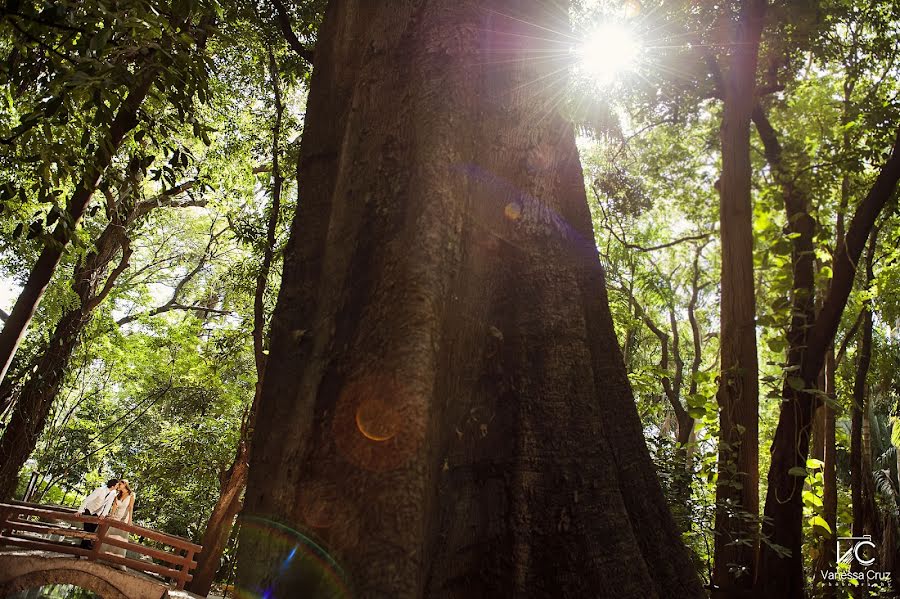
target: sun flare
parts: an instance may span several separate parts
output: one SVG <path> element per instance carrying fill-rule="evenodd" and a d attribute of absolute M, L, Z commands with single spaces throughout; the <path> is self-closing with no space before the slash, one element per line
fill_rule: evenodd
<path fill-rule="evenodd" d="M 608 23 L 600 26 L 588 34 L 582 44 L 578 47 L 577 52 L 579 59 L 579 70 L 586 76 L 601 84 L 608 84 L 624 73 L 631 70 L 636 66 L 640 49 L 640 45 L 636 37 L 630 29 L 624 25 L 616 23 Z"/>

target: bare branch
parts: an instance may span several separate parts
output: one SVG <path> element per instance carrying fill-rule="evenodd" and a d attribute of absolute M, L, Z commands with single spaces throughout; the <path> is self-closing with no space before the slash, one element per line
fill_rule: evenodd
<path fill-rule="evenodd" d="M 207 204 L 206 200 L 202 200 L 192 199 L 184 201 L 177 201 L 176 197 L 192 189 L 199 182 L 196 180 L 192 180 L 180 184 L 170 189 L 164 191 L 150 199 L 140 202 L 134 211 L 134 215 L 132 221 L 147 214 L 155 208 L 164 207 L 180 208 L 194 206 L 204 206 Z"/>
<path fill-rule="evenodd" d="M 172 295 L 166 303 L 143 314 L 147 316 L 153 316 L 173 310 L 191 310 L 229 314 L 231 312 L 215 310 L 202 306 L 191 306 L 180 303 L 179 299 L 185 286 L 199 274 L 209 261 L 212 255 L 212 247 L 216 241 L 228 228 L 224 228 L 217 233 L 212 233 L 203 254 L 195 267 L 184 276 L 174 287 Z M 126 315 L 115 322 L 121 326 L 132 322 L 140 317 L 141 313 Z"/>

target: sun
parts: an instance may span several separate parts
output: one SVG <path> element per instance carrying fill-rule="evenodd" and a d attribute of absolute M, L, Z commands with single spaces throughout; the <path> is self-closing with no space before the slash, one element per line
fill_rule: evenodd
<path fill-rule="evenodd" d="M 633 69 L 637 64 L 640 47 L 638 39 L 628 27 L 619 23 L 607 23 L 601 25 L 586 35 L 584 41 L 577 47 L 578 63 L 578 70 L 585 76 L 601 84 L 609 84 L 623 74 Z"/>

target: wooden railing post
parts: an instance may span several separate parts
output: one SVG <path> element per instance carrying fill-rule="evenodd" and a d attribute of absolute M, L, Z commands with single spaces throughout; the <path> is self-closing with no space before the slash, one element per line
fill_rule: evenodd
<path fill-rule="evenodd" d="M 195 554 L 194 550 L 189 548 L 185 550 L 186 554 L 180 568 L 180 575 L 177 582 L 176 590 L 184 590 L 189 573 L 191 563 Z"/>
<path fill-rule="evenodd" d="M 109 528 L 109 523 L 105 518 L 101 518 L 96 531 L 97 538 L 92 547 L 92 549 L 88 559 L 92 561 L 97 561 L 101 552 L 102 543 L 105 538 Z"/>

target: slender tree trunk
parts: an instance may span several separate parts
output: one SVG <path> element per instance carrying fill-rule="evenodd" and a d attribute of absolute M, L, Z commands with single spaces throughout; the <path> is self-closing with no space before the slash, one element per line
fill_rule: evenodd
<path fill-rule="evenodd" d="M 362 3 L 331 1 L 317 46 L 299 169 L 303 195 L 285 257 L 284 277 L 272 325 L 272 342 L 258 418 L 239 547 L 238 585 L 252 593 L 310 597 L 336 596 L 342 583 L 358 597 L 700 597 L 703 593 L 655 478 L 614 331 L 590 220 L 572 126 L 556 112 L 562 61 L 525 59 L 547 45 L 547 26 L 558 27 L 566 12 L 545 3 L 494 1 Z M 568 46 L 562 37 L 556 49 L 565 58 Z"/>
<path fill-rule="evenodd" d="M 817 425 L 816 432 L 821 440 L 816 442 L 817 446 L 821 444 L 820 458 L 823 462 L 823 517 L 831 530 L 833 535 L 821 539 L 818 548 L 818 555 L 814 567 L 814 581 L 819 584 L 824 580 L 820 573 L 834 568 L 836 564 L 837 508 L 836 455 L 836 438 L 835 413 L 831 402 L 836 401 L 835 380 L 836 364 L 833 346 L 826 355 L 824 390 L 831 401 L 821 403 L 817 411 L 817 420 L 822 421 Z M 833 599 L 836 595 L 836 589 L 826 583 L 819 586 L 818 592 L 822 599 Z"/>
<path fill-rule="evenodd" d="M 881 533 L 875 501 L 875 491 L 872 473 L 871 447 L 869 442 L 867 429 L 868 411 L 867 399 L 868 391 L 867 379 L 871 362 L 873 337 L 873 319 L 871 298 L 864 302 L 864 311 L 856 372 L 854 379 L 850 453 L 851 471 L 852 536 L 860 536 L 866 534 L 871 535 L 876 547 L 881 545 Z M 873 283 L 873 265 L 878 233 L 877 227 L 871 236 L 865 262 L 867 288 Z M 864 582 L 861 589 L 856 590 L 857 596 L 863 596 L 863 589 L 868 585 Z M 861 565 L 854 561 L 854 569 L 861 572 Z"/>
<path fill-rule="evenodd" d="M 821 416 L 822 424 L 823 496 L 823 517 L 832 531 L 831 537 L 822 540 L 819 547 L 819 553 L 814 570 L 814 581 L 819 582 L 823 581 L 823 573 L 838 566 L 835 541 L 837 536 L 837 516 L 836 443 L 836 418 L 834 406 L 837 401 L 836 382 L 836 372 L 842 354 L 836 355 L 833 339 L 825 356 L 824 389 L 829 401 L 822 403 L 817 411 Z M 845 242 L 846 229 L 845 220 L 851 195 L 849 170 L 845 170 L 842 176 L 840 200 L 836 217 L 835 247 L 842 247 Z M 844 152 L 850 152 L 852 141 L 847 124 L 851 121 L 853 109 L 851 100 L 856 80 L 848 77 L 844 83 L 844 99 L 842 107 L 842 148 Z M 836 595 L 836 589 L 828 583 L 819 589 L 823 599 L 833 599 Z M 846 334 L 844 346 L 855 333 L 857 323 Z"/>
<path fill-rule="evenodd" d="M 134 84 L 109 126 L 108 132 L 98 145 L 98 149 L 86 172 L 67 202 L 65 217 L 59 219 L 53 233 L 53 242 L 45 245 L 0 333 L 0 383 L 3 380 L 34 313 L 54 273 L 64 251 L 98 186 L 100 179 L 114 157 L 126 136 L 138 123 L 138 111 L 158 74 L 158 69 L 151 67 L 141 71 L 136 75 Z"/>
<path fill-rule="evenodd" d="M 204 596 L 208 594 L 220 565 L 222 554 L 230 538 L 234 520 L 242 506 L 241 498 L 247 483 L 253 431 L 266 368 L 265 339 L 265 294 L 274 254 L 278 218 L 281 207 L 283 180 L 279 163 L 281 131 L 284 107 L 277 65 L 271 47 L 269 53 L 269 65 L 275 100 L 275 121 L 273 129 L 272 202 L 269 215 L 263 261 L 257 277 L 254 299 L 254 318 L 253 341 L 257 380 L 253 400 L 242 424 L 238 446 L 233 463 L 221 478 L 219 496 L 205 528 L 201 542 L 203 549 L 197 559 L 198 565 L 186 590 Z"/>
<path fill-rule="evenodd" d="M 751 588 L 754 578 L 754 563 L 758 534 L 755 522 L 759 512 L 758 481 L 758 366 L 755 326 L 756 315 L 753 270 L 753 242 L 751 192 L 750 126 L 756 87 L 756 74 L 759 46 L 766 6 L 766 0 L 743 0 L 731 58 L 724 80 L 724 105 L 721 129 L 722 157 L 722 174 L 720 179 L 721 291 L 720 348 L 721 362 L 720 385 L 717 396 L 720 418 L 715 549 L 713 580 L 714 596 L 728 596 L 740 589 Z"/>
<path fill-rule="evenodd" d="M 237 452 L 231 467 L 220 476 L 220 494 L 205 527 L 201 542 L 203 548 L 197 559 L 198 567 L 194 570 L 192 579 L 185 590 L 204 597 L 208 594 L 220 565 L 222 554 L 230 536 L 234 521 L 242 506 L 241 497 L 246 486 L 249 464 L 248 456 L 249 446 L 244 436 L 244 426 Z"/>
<path fill-rule="evenodd" d="M 814 239 L 817 224 L 809 212 L 810 203 L 807 190 L 796 183 L 796 179 L 788 167 L 776 132 L 769 122 L 761 106 L 757 104 L 753 115 L 764 149 L 767 160 L 781 189 L 788 226 L 791 233 L 791 260 L 793 277 L 791 296 L 791 318 L 787 336 L 788 345 L 787 372 L 782 392 L 785 399 L 781 409 L 795 412 L 800 409 L 796 398 L 804 389 L 818 385 L 819 374 L 811 385 L 795 375 L 804 363 L 808 345 L 807 335 L 815 319 L 815 262 Z M 777 508 L 782 516 L 788 518 L 802 518 L 803 507 L 801 494 L 804 477 L 795 477 L 797 480 L 789 496 L 781 498 L 777 503 Z M 798 537 L 791 539 L 791 555 L 781 559 L 793 562 L 791 567 L 802 573 L 803 556 L 800 551 L 803 541 Z M 818 405 L 812 402 L 803 404 L 803 409 L 813 411 Z M 802 592 L 803 583 L 801 578 L 799 590 L 793 587 L 793 592 Z M 811 423 L 812 413 L 804 415 Z M 764 525 L 763 534 L 769 532 Z"/>

